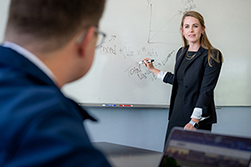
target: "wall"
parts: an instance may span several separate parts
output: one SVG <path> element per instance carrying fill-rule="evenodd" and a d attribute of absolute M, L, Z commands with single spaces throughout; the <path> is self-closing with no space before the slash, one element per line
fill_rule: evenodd
<path fill-rule="evenodd" d="M 93 142 L 107 142 L 124 145 L 147 149 L 157 151 L 162 151 L 164 141 L 167 122 L 168 109 L 132 109 L 102 108 L 87 108 L 90 113 L 94 116 L 99 119 L 99 123 L 94 123 L 89 121 L 85 123 L 88 132 L 90 137 Z M 250 119 L 251 117 L 251 107 L 223 107 L 217 109 L 218 123 L 213 126 L 213 133 L 251 137 Z"/>
<path fill-rule="evenodd" d="M 1 18 L 0 16 L 0 42 L 2 42 L 4 37 L 4 33 L 7 20 L 8 8 L 8 6 L 10 2 L 10 0 L 0 0 Z"/>

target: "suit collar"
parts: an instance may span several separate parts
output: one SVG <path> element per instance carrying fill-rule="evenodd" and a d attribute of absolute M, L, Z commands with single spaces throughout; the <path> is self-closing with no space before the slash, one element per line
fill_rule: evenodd
<path fill-rule="evenodd" d="M 183 49 L 181 52 L 181 53 L 178 58 L 175 66 L 175 72 L 177 72 L 177 70 L 181 63 L 188 50 L 189 46 L 188 46 L 184 48 Z M 190 61 L 188 66 L 193 62 L 203 53 L 205 49 L 201 46 L 200 47 L 197 52 L 194 58 L 191 60 Z"/>
<path fill-rule="evenodd" d="M 201 45 L 200 47 L 195 55 L 195 57 L 189 61 L 188 67 L 191 63 L 193 63 L 199 56 L 200 58 L 200 56 L 203 52 L 205 50 Z"/>
<path fill-rule="evenodd" d="M 56 78 L 52 72 L 39 58 L 29 51 L 22 47 L 12 42 L 5 41 L 3 44 L 3 46 L 11 49 L 15 51 L 26 58 L 34 64 L 39 68 L 54 81 L 56 81 Z"/>
<path fill-rule="evenodd" d="M 77 103 L 71 99 L 69 98 L 67 98 L 78 110 L 83 119 L 83 120 L 90 119 L 92 121 L 97 122 L 98 120 L 90 115 L 88 112 Z"/>
<path fill-rule="evenodd" d="M 0 63 L 14 68 L 19 71 L 24 71 L 28 74 L 32 76 L 33 79 L 37 81 L 41 84 L 44 84 L 56 86 L 56 84 L 39 68 L 29 60 L 22 55 L 12 49 L 0 46 Z"/>

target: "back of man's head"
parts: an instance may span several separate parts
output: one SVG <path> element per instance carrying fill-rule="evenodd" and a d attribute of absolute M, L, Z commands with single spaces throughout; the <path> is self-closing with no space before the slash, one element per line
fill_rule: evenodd
<path fill-rule="evenodd" d="M 32 43 L 35 41 L 43 44 L 47 43 L 46 47 L 45 47 L 47 51 L 57 49 L 65 44 L 78 32 L 89 26 L 97 26 L 104 9 L 105 0 L 11 0 L 9 11 L 9 16 L 5 36 L 6 40 L 10 39 L 19 40 L 18 42 L 24 45 Z"/>

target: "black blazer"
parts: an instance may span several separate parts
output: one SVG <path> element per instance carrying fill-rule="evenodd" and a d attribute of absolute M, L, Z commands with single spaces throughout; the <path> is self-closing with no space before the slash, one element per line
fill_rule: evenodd
<path fill-rule="evenodd" d="M 197 53 L 185 70 L 184 79 L 183 78 L 184 85 L 183 89 L 184 89 L 183 95 L 184 107 L 184 115 L 189 123 L 190 117 L 195 107 L 202 108 L 202 117 L 210 117 L 199 123 L 202 124 L 209 124 L 216 123 L 216 115 L 214 97 L 214 89 L 216 85 L 220 72 L 221 67 L 223 62 L 217 63 L 213 59 L 211 63 L 212 67 L 209 66 L 208 59 L 208 50 L 200 47 Z M 184 57 L 189 47 L 184 48 L 180 48 L 176 56 L 176 61 L 174 74 L 168 72 L 164 77 L 163 81 L 167 83 L 173 84 L 169 113 L 169 120 L 172 113 L 175 97 L 177 93 L 177 89 L 178 87 L 176 79 L 176 74 L 179 67 L 181 63 L 181 61 Z M 212 50 L 213 55 L 217 54 L 216 50 Z"/>

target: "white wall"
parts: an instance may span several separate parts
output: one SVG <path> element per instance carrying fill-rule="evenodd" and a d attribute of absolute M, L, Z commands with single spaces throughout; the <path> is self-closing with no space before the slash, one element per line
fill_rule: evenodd
<path fill-rule="evenodd" d="M 86 122 L 85 125 L 90 137 L 93 142 L 107 142 L 129 146 L 157 151 L 162 151 L 165 135 L 167 125 L 167 121 L 168 109 L 143 109 L 133 108 L 129 109 L 123 108 L 87 108 L 90 114 L 91 114 L 100 120 L 97 124 L 90 121 Z M 251 116 L 251 107 L 223 107 L 217 109 L 218 123 L 213 126 L 213 132 L 218 133 L 230 135 L 235 135 L 242 136 L 251 137 L 251 130 L 250 126 Z"/>
<path fill-rule="evenodd" d="M 0 16 L 0 43 L 3 41 L 5 28 L 6 26 L 8 12 L 8 8 L 10 1 L 11 0 L 0 0 L 1 18 Z"/>

